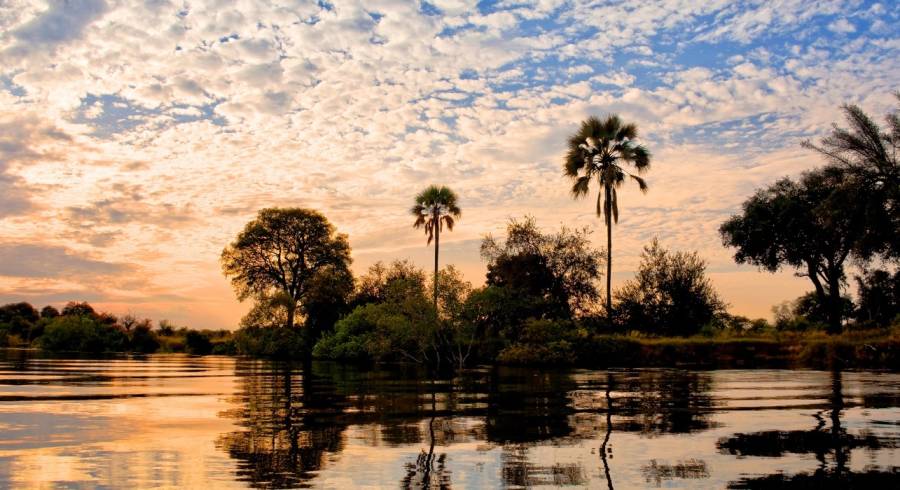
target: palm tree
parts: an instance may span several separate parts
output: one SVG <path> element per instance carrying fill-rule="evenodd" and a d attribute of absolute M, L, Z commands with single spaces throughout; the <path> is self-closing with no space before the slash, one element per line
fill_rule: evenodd
<path fill-rule="evenodd" d="M 612 115 L 603 120 L 592 116 L 582 122 L 579 130 L 569 138 L 564 168 L 565 175 L 573 180 L 572 193 L 574 197 L 583 197 L 588 193 L 591 180 L 595 179 L 602 190 L 598 194 L 596 209 L 597 216 L 604 216 L 607 232 L 607 291 L 606 306 L 608 315 L 612 314 L 611 287 L 612 257 L 612 225 L 618 221 L 618 213 L 617 190 L 627 178 L 633 179 L 644 193 L 648 188 L 647 183 L 640 177 L 625 170 L 625 164 L 633 166 L 639 175 L 648 169 L 650 164 L 650 153 L 646 148 L 635 142 L 638 134 L 636 124 L 626 124 L 616 115 Z"/>
<path fill-rule="evenodd" d="M 457 204 L 457 196 L 452 190 L 445 186 L 431 185 L 417 195 L 415 199 L 415 204 L 410 211 L 416 218 L 414 228 L 424 227 L 429 245 L 433 239 L 435 243 L 434 276 L 434 299 L 435 311 L 437 310 L 438 294 L 439 254 L 439 235 L 445 224 L 451 232 L 456 221 L 461 215 L 461 210 Z"/>

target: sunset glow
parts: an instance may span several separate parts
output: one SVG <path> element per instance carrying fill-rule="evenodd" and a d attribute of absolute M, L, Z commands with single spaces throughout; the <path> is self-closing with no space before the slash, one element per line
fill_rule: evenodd
<path fill-rule="evenodd" d="M 574 2 L 547 0 L 477 2 L 464 0 L 324 2 L 260 1 L 11 0 L 0 3 L 0 303 L 26 301 L 38 306 L 85 299 L 102 310 L 170 320 L 197 328 L 234 328 L 249 305 L 238 303 L 217 261 L 222 250 L 261 207 L 292 206 L 318 209 L 350 240 L 356 273 L 376 262 L 408 257 L 427 270 L 433 253 L 407 216 L 414 195 L 430 183 L 453 185 L 464 213 L 451 234 L 441 235 L 441 263 L 457 265 L 476 286 L 485 280 L 478 247 L 484 233 L 502 233 L 508 218 L 532 214 L 541 226 L 592 226 L 596 245 L 605 247 L 605 233 L 591 198 L 573 201 L 562 167 L 566 138 L 586 116 L 616 113 L 639 126 L 641 141 L 654 154 L 647 194 L 623 187 L 615 246 L 614 286 L 632 277 L 642 247 L 655 237 L 670 249 L 697 250 L 709 263 L 709 274 L 733 313 L 769 317 L 771 306 L 812 288 L 788 270 L 773 275 L 735 264 L 717 229 L 757 187 L 822 164 L 822 158 L 799 145 L 824 134 L 841 116 L 840 103 L 851 102 L 879 117 L 895 106 L 900 70 L 900 10 L 887 3 L 849 0 Z"/>

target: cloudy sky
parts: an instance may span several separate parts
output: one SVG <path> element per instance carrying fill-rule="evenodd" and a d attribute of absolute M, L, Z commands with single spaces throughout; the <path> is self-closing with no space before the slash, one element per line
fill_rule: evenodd
<path fill-rule="evenodd" d="M 455 232 L 442 238 L 443 262 L 458 264 L 476 285 L 484 280 L 477 246 L 484 233 L 501 233 L 506 219 L 531 213 L 542 226 L 591 225 L 598 245 L 606 241 L 590 201 L 572 201 L 560 169 L 565 138 L 585 116 L 617 113 L 638 124 L 654 157 L 646 196 L 631 188 L 620 194 L 621 219 L 614 233 L 615 283 L 632 276 L 642 246 L 656 236 L 669 248 L 697 250 L 709 261 L 710 274 L 734 313 L 768 316 L 771 305 L 809 290 L 804 279 L 735 266 L 716 229 L 756 187 L 820 164 L 819 158 L 798 147 L 802 140 L 819 136 L 840 118 L 839 104 L 853 101 L 879 117 L 893 107 L 900 74 L 900 11 L 889 2 L 820 0 L 470 1 L 129 0 L 4 0 L 0 2 L 0 302 L 27 300 L 39 305 L 81 298 L 115 313 L 129 312 L 201 327 L 233 327 L 247 306 L 238 304 L 219 268 L 218 254 L 260 207 L 299 206 L 321 209 L 350 238 L 357 272 L 377 261 L 405 257 L 427 266 L 431 251 L 407 214 L 414 194 L 431 182 L 451 185 L 460 195 L 464 215 Z"/>

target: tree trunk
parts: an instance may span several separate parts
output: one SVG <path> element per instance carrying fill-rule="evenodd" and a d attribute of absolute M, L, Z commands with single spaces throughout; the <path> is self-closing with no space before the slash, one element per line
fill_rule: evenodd
<path fill-rule="evenodd" d="M 611 195 L 610 188 L 607 184 L 605 188 L 605 195 L 606 199 L 605 206 L 606 207 L 605 211 L 607 230 L 607 285 L 607 291 L 606 306 L 608 318 L 611 322 L 612 318 L 611 284 L 612 262 L 612 236 Z"/>
<path fill-rule="evenodd" d="M 828 297 L 828 334 L 840 334 L 842 329 L 842 299 L 840 293 L 840 277 L 833 273 L 829 274 Z"/>
<path fill-rule="evenodd" d="M 294 328 L 294 321 L 296 305 L 292 302 L 286 306 L 287 310 L 287 314 L 286 327 L 289 328 Z"/>
<path fill-rule="evenodd" d="M 437 315 L 438 301 L 438 285 L 439 263 L 439 241 L 440 227 L 439 216 L 435 212 L 434 223 L 435 245 L 434 272 L 434 304 L 435 312 Z"/>

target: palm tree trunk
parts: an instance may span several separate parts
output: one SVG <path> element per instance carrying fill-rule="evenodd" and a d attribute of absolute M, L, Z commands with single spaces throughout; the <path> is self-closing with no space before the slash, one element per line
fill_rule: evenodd
<path fill-rule="evenodd" d="M 439 263 L 439 240 L 440 228 L 439 215 L 435 214 L 434 220 L 435 234 L 435 247 L 434 270 L 434 306 L 435 312 L 437 315 L 438 301 L 438 285 Z"/>
<path fill-rule="evenodd" d="M 605 208 L 605 214 L 607 229 L 607 273 L 606 277 L 607 281 L 607 291 L 606 306 L 608 318 L 611 322 L 612 316 L 611 285 L 612 261 L 612 235 L 611 194 L 610 187 L 608 184 L 605 188 Z"/>

